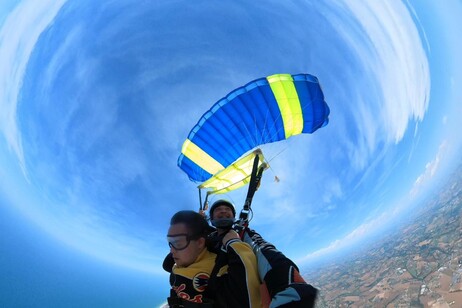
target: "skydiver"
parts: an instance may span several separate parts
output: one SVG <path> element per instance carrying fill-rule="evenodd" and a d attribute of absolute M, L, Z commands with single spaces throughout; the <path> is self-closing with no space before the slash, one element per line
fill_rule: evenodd
<path fill-rule="evenodd" d="M 245 229 L 243 240 L 251 246 L 256 254 L 259 265 L 259 275 L 261 280 L 266 286 L 262 288 L 262 293 L 263 307 L 272 307 L 301 308 L 313 307 L 316 299 L 317 291 L 314 287 L 306 283 L 299 273 L 298 267 L 272 244 L 265 241 L 255 230 Z M 211 219 L 211 223 L 218 229 L 208 237 L 215 238 L 212 242 L 216 243 L 223 234 L 232 227 L 235 220 L 236 213 L 234 205 L 230 202 L 226 200 L 217 200 L 211 207 L 209 213 Z"/>
<path fill-rule="evenodd" d="M 228 229 L 226 233 L 222 233 L 220 256 L 226 257 L 227 263 L 223 267 L 216 261 L 218 258 L 216 253 L 207 249 L 206 243 L 211 228 L 203 216 L 193 211 L 179 211 L 171 219 L 167 237 L 170 248 L 170 255 L 165 259 L 172 258 L 174 262 L 173 266 L 169 268 L 170 261 L 164 262 L 163 266 L 170 274 L 171 293 L 168 302 L 170 307 L 261 307 L 260 288 L 256 257 L 248 244 L 240 240 L 238 234 L 233 230 Z"/>
<path fill-rule="evenodd" d="M 259 266 L 259 276 L 264 285 L 261 289 L 262 303 L 262 307 L 268 307 L 303 308 L 313 307 L 316 299 L 317 291 L 314 287 L 306 283 L 299 273 L 298 267 L 272 244 L 267 242 L 254 230 L 246 229 L 243 240 L 251 246 L 257 258 Z M 210 220 L 216 231 L 209 233 L 207 246 L 208 250 L 214 252 L 218 255 L 216 259 L 217 268 L 225 266 L 227 261 L 226 257 L 222 253 L 220 256 L 220 250 L 224 236 L 230 232 L 234 232 L 233 237 L 238 236 L 232 229 L 235 221 L 236 211 L 234 205 L 230 202 L 226 200 L 219 200 L 214 202 L 209 211 Z M 163 267 L 167 272 L 173 262 L 170 254 L 165 258 Z M 214 274 L 209 281 L 211 288 L 215 288 Z"/>

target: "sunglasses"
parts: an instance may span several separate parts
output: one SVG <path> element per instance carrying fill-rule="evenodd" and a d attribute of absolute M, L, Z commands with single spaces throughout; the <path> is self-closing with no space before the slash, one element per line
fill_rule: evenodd
<path fill-rule="evenodd" d="M 186 249 L 189 245 L 190 241 L 199 238 L 196 236 L 191 236 L 187 234 L 183 233 L 181 234 L 167 235 L 167 239 L 169 247 L 173 248 L 178 251 L 178 250 L 182 250 Z"/>

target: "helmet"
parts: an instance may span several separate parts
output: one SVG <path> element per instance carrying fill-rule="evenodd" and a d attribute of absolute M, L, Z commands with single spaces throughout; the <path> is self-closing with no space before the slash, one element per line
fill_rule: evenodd
<path fill-rule="evenodd" d="M 212 205 L 209 211 L 209 215 L 211 219 L 213 216 L 213 211 L 219 206 L 226 206 L 230 208 L 231 208 L 234 218 L 236 215 L 236 211 L 234 205 L 229 201 L 222 199 L 215 201 Z"/>

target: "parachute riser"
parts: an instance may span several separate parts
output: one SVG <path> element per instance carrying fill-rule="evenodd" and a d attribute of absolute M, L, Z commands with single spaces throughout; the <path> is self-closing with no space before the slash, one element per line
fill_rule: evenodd
<path fill-rule="evenodd" d="M 239 234 L 241 238 L 243 238 L 245 229 L 249 226 L 249 214 L 251 211 L 251 206 L 254 194 L 259 188 L 263 172 L 267 167 L 265 163 L 258 167 L 259 159 L 259 155 L 257 154 L 254 159 L 252 171 L 247 196 L 243 208 L 240 213 L 238 222 L 235 227 L 236 230 Z"/>
<path fill-rule="evenodd" d="M 208 209 L 208 202 L 209 192 L 207 192 L 204 203 L 202 203 L 202 199 L 201 190 L 202 189 L 198 188 L 199 192 L 199 202 L 200 204 L 199 209 L 199 213 L 203 215 L 205 215 L 205 211 L 209 210 Z"/>
<path fill-rule="evenodd" d="M 201 190 L 202 189 L 198 188 L 199 194 L 199 201 L 200 205 L 199 207 L 199 211 L 200 213 L 203 209 L 202 202 Z"/>

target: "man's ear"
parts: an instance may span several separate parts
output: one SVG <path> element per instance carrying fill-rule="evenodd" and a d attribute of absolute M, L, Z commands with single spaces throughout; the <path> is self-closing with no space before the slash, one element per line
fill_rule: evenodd
<path fill-rule="evenodd" d="M 197 241 L 199 245 L 200 248 L 204 248 L 206 245 L 205 246 L 206 240 L 204 237 L 200 237 Z"/>

